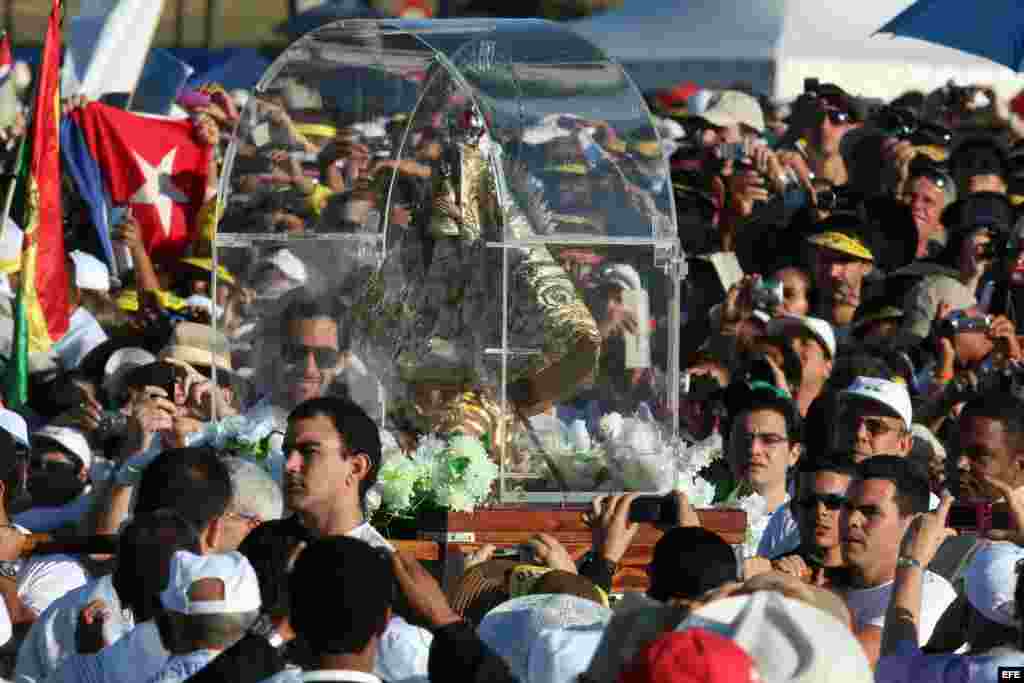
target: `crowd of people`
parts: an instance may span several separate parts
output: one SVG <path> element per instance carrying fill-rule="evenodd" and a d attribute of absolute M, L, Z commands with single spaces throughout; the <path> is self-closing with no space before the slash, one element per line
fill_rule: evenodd
<path fill-rule="evenodd" d="M 710 90 L 687 84 L 649 98 L 652 125 L 634 128 L 566 113 L 543 117 L 520 129 L 492 119 L 449 75 L 427 71 L 413 106 L 363 102 L 355 114 L 338 113 L 316 87 L 291 74 L 256 94 L 206 84 L 177 98 L 197 145 L 211 151 L 204 196 L 184 244 L 156 249 L 144 217 L 115 211 L 111 263 L 78 180 L 64 182 L 67 283 L 71 326 L 49 352 L 30 356 L 28 403 L 0 411 L 0 674 L 14 681 L 478 681 L 652 683 L 664 681 L 991 681 L 1001 667 L 1024 665 L 1018 569 L 1024 559 L 1024 363 L 1016 305 L 1023 294 L 1024 102 L 1002 100 L 989 87 L 953 86 L 879 103 L 811 78 L 795 102 L 774 102 L 740 87 Z M 372 526 L 368 510 L 386 450 L 411 453 L 423 433 L 467 431 L 497 439 L 500 417 L 463 400 L 502 377 L 484 349 L 499 345 L 500 329 L 524 352 L 508 359 L 510 416 L 528 425 L 540 416 L 597 431 L 601 416 L 620 411 L 663 425 L 678 417 L 686 447 L 716 454 L 703 473 L 720 504 L 760 495 L 771 515 L 746 556 L 707 528 L 684 491 L 673 491 L 647 571 L 647 592 L 619 594 L 616 579 L 642 526 L 629 516 L 637 493 L 597 495 L 585 515 L 592 547 L 577 558 L 553 535 L 539 534 L 510 558 L 491 545 L 446 562 L 444 582 Z M 9 218 L 0 238 L 0 355 L 13 364 L 23 233 Z M 670 343 L 672 275 L 650 256 L 650 243 L 678 239 L 688 258 L 678 349 Z M 75 98 L 63 110 L 77 122 L 106 105 Z M 219 436 L 230 419 L 259 434 L 260 443 Z M 684 382 L 668 386 L 668 353 L 679 353 Z M 25 121 L 2 135 L 12 162 Z M 49 553 L 34 533 L 80 545 Z M 157 194 L 181 204 L 181 191 L 167 178 Z M 95 537 L 117 535 L 116 555 L 95 546 Z M 631 237 L 646 240 L 647 251 L 625 247 Z M 512 291 L 505 314 L 496 296 Z"/>

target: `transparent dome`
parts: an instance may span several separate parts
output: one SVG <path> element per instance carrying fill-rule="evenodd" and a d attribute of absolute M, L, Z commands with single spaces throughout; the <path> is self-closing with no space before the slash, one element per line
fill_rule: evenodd
<path fill-rule="evenodd" d="M 391 430 L 412 432 L 456 430 L 485 434 L 503 464 L 503 495 L 528 497 L 571 488 L 595 489 L 594 479 L 581 474 L 601 469 L 591 460 L 573 464 L 572 477 L 551 476 L 551 460 L 543 445 L 587 427 L 598 442 L 600 417 L 613 412 L 644 419 L 666 440 L 677 431 L 680 252 L 667 162 L 644 100 L 621 68 L 589 43 L 558 24 L 538 20 L 352 21 L 324 26 L 287 47 L 251 94 L 224 163 L 220 191 L 222 215 L 215 242 L 215 260 L 231 272 L 234 283 L 220 282 L 241 302 L 218 323 L 231 342 L 248 397 L 270 403 L 279 417 L 304 398 L 330 391 L 346 392 Z M 539 416 L 552 418 L 562 426 L 552 430 Z"/>

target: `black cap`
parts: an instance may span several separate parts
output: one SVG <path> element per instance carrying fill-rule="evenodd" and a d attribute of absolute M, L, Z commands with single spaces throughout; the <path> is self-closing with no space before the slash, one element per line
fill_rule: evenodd
<path fill-rule="evenodd" d="M 147 386 L 167 387 L 174 383 L 176 375 L 176 367 L 172 364 L 160 361 L 156 361 L 133 369 L 127 376 L 125 380 L 125 386 L 131 388 L 139 388 Z"/>
<path fill-rule="evenodd" d="M 942 222 L 947 228 L 960 232 L 970 232 L 978 228 L 987 227 L 1000 231 L 1008 231 L 1015 223 L 1015 211 L 1008 198 L 1003 194 L 992 192 L 979 192 L 967 196 L 950 205 L 942 214 Z"/>
<path fill-rule="evenodd" d="M 998 175 L 1005 178 L 1008 174 L 1008 156 L 1006 148 L 1000 141 L 990 136 L 976 136 L 964 140 L 956 145 L 949 159 L 949 166 L 954 175 L 966 174 L 968 178 L 979 175 Z"/>

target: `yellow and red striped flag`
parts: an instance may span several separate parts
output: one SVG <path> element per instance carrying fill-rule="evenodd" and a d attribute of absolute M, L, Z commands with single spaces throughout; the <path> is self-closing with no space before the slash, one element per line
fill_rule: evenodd
<path fill-rule="evenodd" d="M 16 180 L 19 186 L 22 225 L 24 232 L 20 288 L 16 305 L 14 345 L 7 369 L 7 408 L 19 409 L 28 399 L 28 354 L 45 352 L 67 332 L 70 318 L 61 197 L 60 136 L 61 0 L 53 0 L 37 82 L 31 129 L 21 152 Z"/>

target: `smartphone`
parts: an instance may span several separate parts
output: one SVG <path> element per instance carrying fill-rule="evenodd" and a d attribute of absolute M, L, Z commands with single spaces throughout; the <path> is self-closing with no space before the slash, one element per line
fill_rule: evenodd
<path fill-rule="evenodd" d="M 724 162 L 731 160 L 735 162 L 741 162 L 748 157 L 745 143 L 739 142 L 737 143 L 722 143 L 717 146 L 719 158 Z"/>
<path fill-rule="evenodd" d="M 666 496 L 639 496 L 632 502 L 629 513 L 629 522 L 648 523 L 660 525 L 676 525 L 678 521 L 678 501 L 673 495 Z"/>
<path fill-rule="evenodd" d="M 1009 511 L 1005 504 L 995 505 L 989 502 L 977 502 L 975 503 L 956 503 L 951 508 L 947 520 L 947 526 L 952 529 L 973 531 L 982 536 L 991 530 L 1006 530 L 1010 528 L 1010 520 Z"/>

